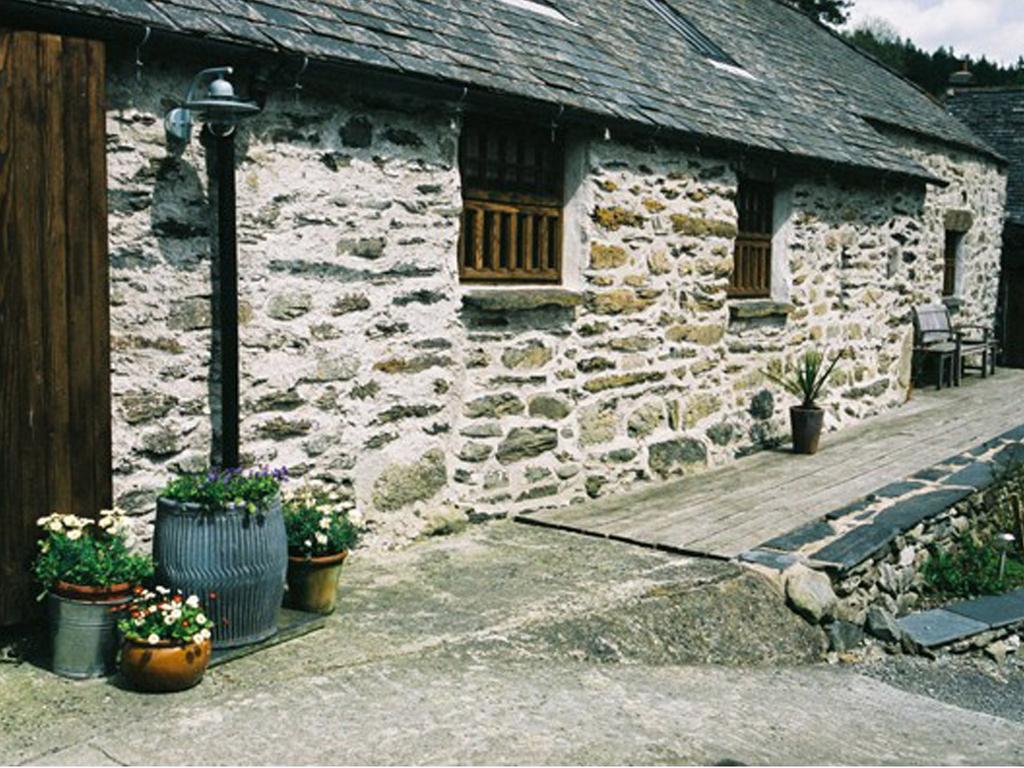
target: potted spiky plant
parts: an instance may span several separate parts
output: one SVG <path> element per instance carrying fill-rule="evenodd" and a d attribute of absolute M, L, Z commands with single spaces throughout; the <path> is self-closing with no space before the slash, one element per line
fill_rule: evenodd
<path fill-rule="evenodd" d="M 811 455 L 817 452 L 823 424 L 824 410 L 817 405 L 817 401 L 840 359 L 844 356 L 845 350 L 839 351 L 827 365 L 825 356 L 817 350 L 809 349 L 804 352 L 793 369 L 788 371 L 778 364 L 763 371 L 766 376 L 791 394 L 801 399 L 800 405 L 791 406 L 790 413 L 794 453 Z"/>

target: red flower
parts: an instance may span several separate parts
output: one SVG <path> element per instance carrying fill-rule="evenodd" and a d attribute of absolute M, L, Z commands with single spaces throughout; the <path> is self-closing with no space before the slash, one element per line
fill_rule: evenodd
<path fill-rule="evenodd" d="M 181 603 L 183 598 L 180 594 L 177 594 L 172 597 L 173 602 L 177 603 Z"/>
<path fill-rule="evenodd" d="M 134 594 L 138 595 L 142 594 L 143 590 L 142 586 L 140 585 L 136 585 L 133 590 Z"/>
<path fill-rule="evenodd" d="M 216 600 L 217 598 L 217 593 L 212 591 L 208 593 L 208 598 L 211 600 Z"/>
<path fill-rule="evenodd" d="M 182 627 L 184 627 L 186 628 L 190 626 L 189 622 L 187 620 L 183 620 L 182 623 Z"/>

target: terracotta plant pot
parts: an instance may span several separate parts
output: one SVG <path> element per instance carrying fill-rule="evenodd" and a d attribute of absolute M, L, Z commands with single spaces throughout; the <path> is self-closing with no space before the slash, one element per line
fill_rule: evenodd
<path fill-rule="evenodd" d="M 57 581 L 50 591 L 65 598 L 88 602 L 118 602 L 131 595 L 131 585 L 127 583 L 120 583 L 102 587 L 79 585 L 61 581 Z"/>
<path fill-rule="evenodd" d="M 305 611 L 323 614 L 331 614 L 335 609 L 339 580 L 343 563 L 348 554 L 346 550 L 337 554 L 313 558 L 289 556 L 288 563 L 287 580 L 288 584 L 287 603 L 290 607 Z"/>
<path fill-rule="evenodd" d="M 121 649 L 120 670 L 127 682 L 136 690 L 152 692 L 170 692 L 187 690 L 200 682 L 208 666 L 211 655 L 211 642 L 176 644 L 167 641 L 153 645 L 125 639 Z"/>
<path fill-rule="evenodd" d="M 811 455 L 817 452 L 823 424 L 824 411 L 818 407 L 791 406 L 790 411 L 794 453 Z"/>

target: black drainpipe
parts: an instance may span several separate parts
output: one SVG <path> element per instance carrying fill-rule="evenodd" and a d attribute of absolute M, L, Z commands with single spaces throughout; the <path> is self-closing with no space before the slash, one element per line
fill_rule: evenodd
<path fill-rule="evenodd" d="M 239 387 L 238 294 L 234 131 L 222 136 L 206 127 L 207 148 L 213 147 L 214 156 L 217 208 L 217 243 L 215 329 L 219 337 L 219 344 L 214 345 L 215 351 L 219 351 L 220 395 L 220 448 L 219 465 L 224 468 L 239 467 Z"/>

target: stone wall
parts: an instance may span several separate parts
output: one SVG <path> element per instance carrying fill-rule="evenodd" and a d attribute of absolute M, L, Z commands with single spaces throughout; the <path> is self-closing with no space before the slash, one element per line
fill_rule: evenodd
<path fill-rule="evenodd" d="M 452 105 L 329 91 L 308 83 L 301 94 L 278 94 L 238 133 L 237 166 L 243 459 L 248 463 L 286 464 L 296 476 L 333 485 L 356 496 L 371 524 L 370 544 L 388 545 L 449 522 L 601 496 L 642 481 L 692 474 L 786 439 L 789 402 L 760 373 L 770 360 L 794 355 L 808 344 L 857 352 L 842 364 L 825 402 L 831 428 L 903 402 L 909 381 L 910 306 L 941 283 L 940 212 L 951 204 L 953 191 L 780 176 L 779 270 L 771 303 L 726 299 L 736 224 L 736 175 L 731 161 L 673 148 L 637 146 L 572 134 L 564 287 L 503 290 L 458 284 L 455 259 L 459 223 L 458 116 Z M 191 77 L 192 67 L 147 67 L 141 86 L 124 61 L 110 63 L 108 130 L 114 415 L 115 492 L 120 502 L 136 512 L 151 512 L 153 495 L 172 472 L 199 469 L 209 461 L 217 403 L 211 360 L 211 230 L 205 150 L 195 138 L 182 155 L 167 150 L 161 115 Z M 972 245 L 963 316 L 991 316 L 999 244 L 978 233 Z M 969 206 L 1000 206 L 998 173 L 980 160 L 924 153 L 958 179 Z"/>
<path fill-rule="evenodd" d="M 860 628 L 864 628 L 882 640 L 899 643 L 903 636 L 894 619 L 936 600 L 928 591 L 924 571 L 927 562 L 937 552 L 953 552 L 967 536 L 985 546 L 992 546 L 998 534 L 1011 532 L 1019 543 L 1024 533 L 1024 443 L 1019 442 L 1022 431 L 1018 428 L 1016 438 L 1011 442 L 996 441 L 983 453 L 965 456 L 956 476 L 970 477 L 980 488 L 953 505 L 899 533 L 875 554 L 850 569 L 834 572 L 832 580 L 836 597 L 834 615 L 836 622 L 828 629 L 835 649 L 842 651 L 849 640 L 861 636 Z M 1004 633 L 986 633 L 952 646 L 957 651 L 985 647 L 999 636 L 1011 634 L 1020 627 L 1007 628 Z M 904 641 L 906 650 L 916 650 Z"/>

